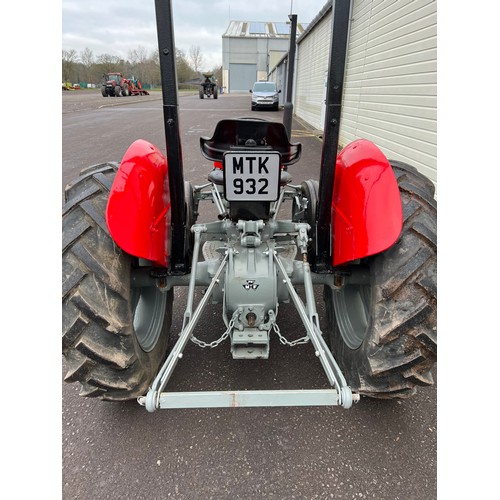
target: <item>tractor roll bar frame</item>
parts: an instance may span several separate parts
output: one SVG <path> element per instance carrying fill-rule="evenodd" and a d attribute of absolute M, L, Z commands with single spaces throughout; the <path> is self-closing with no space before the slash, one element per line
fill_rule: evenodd
<path fill-rule="evenodd" d="M 333 231 L 331 225 L 331 210 L 336 161 L 339 139 L 339 132 L 348 37 L 350 22 L 351 0 L 332 0 L 332 36 L 327 84 L 327 94 L 320 176 L 316 231 L 316 255 L 311 255 L 312 271 L 329 273 L 333 272 L 331 260 Z M 170 194 L 172 207 L 183 207 L 172 211 L 172 244 L 170 266 L 170 274 L 186 274 L 189 270 L 188 250 L 185 235 L 185 216 L 184 181 L 179 122 L 175 46 L 171 0 L 155 0 L 155 4 L 162 86 L 163 110 L 169 177 Z"/>
<path fill-rule="evenodd" d="M 189 270 L 189 263 L 185 230 L 186 221 L 184 208 L 185 204 L 183 168 L 179 121 L 176 64 L 176 54 L 173 24 L 172 4 L 171 0 L 155 0 L 156 17 L 163 102 L 163 111 L 169 178 L 169 185 L 171 206 L 176 208 L 171 210 L 171 235 L 170 274 L 186 274 Z"/>
<path fill-rule="evenodd" d="M 332 265 L 332 248 L 333 232 L 331 216 L 331 210 L 334 186 L 336 160 L 338 151 L 340 122 L 348 39 L 350 24 L 351 0 L 334 0 L 332 7 L 332 34 L 327 85 L 326 107 L 320 173 L 316 231 L 316 256 L 311 256 L 311 264 L 315 272 L 333 272 Z"/>

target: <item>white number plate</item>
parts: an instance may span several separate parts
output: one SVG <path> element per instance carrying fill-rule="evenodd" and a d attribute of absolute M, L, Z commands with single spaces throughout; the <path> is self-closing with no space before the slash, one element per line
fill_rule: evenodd
<path fill-rule="evenodd" d="M 227 201 L 274 201 L 278 199 L 279 193 L 280 167 L 281 160 L 279 152 L 254 152 L 246 151 L 244 152 L 228 152 L 224 154 L 224 179 L 225 197 Z"/>

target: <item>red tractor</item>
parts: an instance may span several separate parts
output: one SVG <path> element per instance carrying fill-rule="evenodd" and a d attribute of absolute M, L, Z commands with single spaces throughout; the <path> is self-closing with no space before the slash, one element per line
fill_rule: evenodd
<path fill-rule="evenodd" d="M 117 97 L 135 95 L 149 95 L 148 91 L 142 89 L 142 85 L 141 82 L 134 79 L 127 79 L 120 73 L 109 73 L 104 75 L 104 83 L 102 84 L 101 91 L 103 97 L 113 96 Z"/>
<path fill-rule="evenodd" d="M 67 381 L 81 383 L 81 395 L 112 401 L 136 400 L 150 412 L 162 408 L 333 405 L 349 408 L 363 396 L 375 398 L 405 398 L 415 393 L 417 386 L 431 385 L 437 349 L 436 324 L 436 206 L 433 183 L 408 164 L 388 160 L 377 146 L 364 138 L 356 140 L 337 153 L 350 1 L 336 0 L 320 176 L 293 186 L 289 169 L 301 157 L 302 145 L 290 142 L 284 123 L 244 118 L 221 120 L 211 137 L 200 137 L 201 154 L 215 164 L 206 184 L 199 186 L 184 180 L 179 129 L 174 42 L 171 2 L 156 0 L 160 51 L 164 102 L 166 155 L 145 139 L 135 141 L 118 164 L 113 162 L 91 167 L 66 188 L 63 218 L 63 351 L 68 366 Z M 286 345 L 310 344 L 323 368 L 331 388 L 304 390 L 244 390 L 197 392 L 168 392 L 166 386 L 189 341 L 206 348 L 229 344 L 233 359 L 248 363 L 269 358 L 270 339 L 274 334 Z M 216 341 L 207 342 L 193 333 L 208 303 L 219 304 L 225 329 Z M 291 342 L 280 328 L 279 305 L 293 302 L 304 328 L 304 336 Z M 175 288 L 187 286 L 187 300 L 181 330 L 174 344 L 170 336 Z M 204 203 L 213 203 L 219 215 L 212 223 L 197 223 L 197 217 Z M 323 299 L 328 317 L 320 326 L 317 299 Z M 204 291 L 195 305 L 195 289 Z M 289 205 L 288 218 L 278 218 Z"/>

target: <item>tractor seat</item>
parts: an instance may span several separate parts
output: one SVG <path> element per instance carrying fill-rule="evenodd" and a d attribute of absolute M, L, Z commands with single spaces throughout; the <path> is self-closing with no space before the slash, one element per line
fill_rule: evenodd
<path fill-rule="evenodd" d="M 247 151 L 253 149 L 275 151 L 279 152 L 281 156 L 281 163 L 285 168 L 289 165 L 296 163 L 300 158 L 302 146 L 300 143 L 290 143 L 284 125 L 279 122 L 271 122 L 266 120 L 250 118 L 242 118 L 238 119 L 225 119 L 218 122 L 212 138 L 200 137 L 200 143 L 201 151 L 204 157 L 214 162 L 223 163 L 224 153 L 228 151 Z"/>

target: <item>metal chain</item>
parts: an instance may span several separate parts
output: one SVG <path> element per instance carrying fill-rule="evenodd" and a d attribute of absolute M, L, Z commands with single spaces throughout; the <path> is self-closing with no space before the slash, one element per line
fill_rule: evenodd
<path fill-rule="evenodd" d="M 208 347 L 213 348 L 217 347 L 220 343 L 227 339 L 230 333 L 234 326 L 235 321 L 237 314 L 235 313 L 229 322 L 227 330 L 224 332 L 220 338 L 216 340 L 209 343 L 203 342 L 205 341 L 200 340 L 193 335 L 190 340 L 197 345 L 202 348 Z"/>
<path fill-rule="evenodd" d="M 281 333 L 276 321 L 273 321 L 272 327 L 277 334 L 281 343 L 288 346 L 292 347 L 300 344 L 304 344 L 309 342 L 310 340 L 308 336 L 307 335 L 301 338 L 297 339 L 293 341 L 288 341 Z"/>
<path fill-rule="evenodd" d="M 237 311 L 235 313 L 230 321 L 226 330 L 219 339 L 216 340 L 209 343 L 204 342 L 193 335 L 190 340 L 197 345 L 202 348 L 214 348 L 227 339 L 234 326 L 235 321 L 237 316 Z M 281 343 L 284 345 L 287 345 L 291 347 L 301 344 L 309 343 L 310 339 L 307 335 L 301 338 L 297 339 L 293 341 L 288 341 L 281 333 L 276 321 L 274 320 L 272 324 L 272 328 L 277 334 Z"/>

